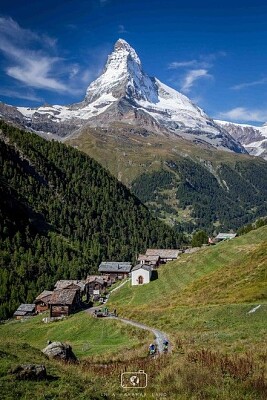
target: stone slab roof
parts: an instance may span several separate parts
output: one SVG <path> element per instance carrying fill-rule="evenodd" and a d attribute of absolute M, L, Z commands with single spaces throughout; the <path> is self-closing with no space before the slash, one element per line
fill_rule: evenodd
<path fill-rule="evenodd" d="M 72 305 L 74 301 L 77 290 L 75 289 L 69 289 L 65 288 L 65 289 L 58 290 L 54 290 L 54 291 L 49 301 L 49 304 L 53 304 Z"/>
<path fill-rule="evenodd" d="M 26 313 L 34 313 L 35 311 L 35 304 L 21 304 L 16 311 L 15 310 L 14 316 L 23 316 L 28 314 Z"/>
<path fill-rule="evenodd" d="M 181 253 L 181 250 L 175 249 L 147 249 L 146 254 L 144 255 L 149 256 L 155 255 L 160 257 L 161 258 L 168 258 L 177 259 L 179 254 Z"/>
<path fill-rule="evenodd" d="M 138 261 L 144 261 L 142 260 L 147 261 L 154 262 L 156 263 L 159 259 L 160 258 L 159 255 L 146 255 L 140 254 L 138 257 Z"/>
<path fill-rule="evenodd" d="M 108 275 L 88 275 L 86 279 L 86 283 L 90 283 L 95 281 L 100 280 L 104 282 L 106 282 L 110 281 L 110 279 Z"/>
<path fill-rule="evenodd" d="M 221 240 L 232 239 L 236 237 L 237 235 L 236 233 L 232 234 L 233 233 L 219 233 L 215 238 L 215 240 Z"/>
<path fill-rule="evenodd" d="M 57 289 L 63 289 L 69 287 L 67 286 L 75 285 L 81 289 L 82 290 L 84 290 L 85 284 L 85 282 L 80 280 L 60 280 L 56 282 L 55 287 Z"/>
<path fill-rule="evenodd" d="M 132 266 L 130 262 L 102 262 L 99 267 L 98 270 L 100 272 L 121 273 L 129 273 L 131 270 Z"/>
<path fill-rule="evenodd" d="M 87 282 L 88 284 L 95 283 L 99 283 L 100 285 L 104 285 L 106 281 L 100 277 L 96 277 L 92 279 L 91 279 L 88 281 Z"/>
<path fill-rule="evenodd" d="M 137 265 L 134 267 L 133 267 L 132 271 L 135 271 L 141 269 L 148 270 L 146 271 L 151 271 L 152 269 L 150 265 L 143 264 L 139 264 Z"/>
<path fill-rule="evenodd" d="M 51 296 L 53 292 L 53 291 L 44 290 L 43 292 L 38 295 L 34 301 L 35 302 L 44 300 L 48 300 Z"/>

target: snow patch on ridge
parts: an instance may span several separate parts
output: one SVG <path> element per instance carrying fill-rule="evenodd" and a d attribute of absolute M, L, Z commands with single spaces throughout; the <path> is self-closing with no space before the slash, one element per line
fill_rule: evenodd
<path fill-rule="evenodd" d="M 74 109 L 70 106 L 71 107 L 57 105 L 53 106 L 46 106 L 35 108 L 17 107 L 18 111 L 27 118 L 31 118 L 37 116 L 38 114 L 49 115 L 53 117 L 58 122 L 69 120 L 77 118 L 80 119 L 87 120 L 94 116 L 98 115 L 102 113 L 109 107 L 111 103 L 117 100 L 117 99 L 113 97 L 111 93 L 103 95 L 98 99 L 94 102 L 90 104 L 80 108 Z"/>
<path fill-rule="evenodd" d="M 267 124 L 265 124 L 261 127 L 256 126 L 247 124 L 242 124 L 224 121 L 218 120 L 214 120 L 217 124 L 223 127 L 237 140 L 244 146 L 248 153 L 254 156 L 259 156 L 267 160 Z"/>

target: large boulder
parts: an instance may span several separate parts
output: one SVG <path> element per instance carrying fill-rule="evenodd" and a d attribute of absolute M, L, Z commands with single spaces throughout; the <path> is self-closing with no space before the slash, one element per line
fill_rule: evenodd
<path fill-rule="evenodd" d="M 44 365 L 28 364 L 22 364 L 24 365 L 19 365 L 10 371 L 12 375 L 13 374 L 16 375 L 16 378 L 22 380 L 39 380 L 46 379 L 47 377 L 46 367 Z"/>
<path fill-rule="evenodd" d="M 68 344 L 60 342 L 53 342 L 49 344 L 48 345 L 48 346 L 43 349 L 42 352 L 50 359 L 57 359 L 65 361 L 74 362 L 78 360 L 72 350 L 71 346 Z"/>

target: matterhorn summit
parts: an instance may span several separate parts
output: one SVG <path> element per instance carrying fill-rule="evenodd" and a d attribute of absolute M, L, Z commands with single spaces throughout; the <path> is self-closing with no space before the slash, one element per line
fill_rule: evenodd
<path fill-rule="evenodd" d="M 154 134 L 183 138 L 193 142 L 229 151 L 242 153 L 247 151 L 223 128 L 206 115 L 204 111 L 179 92 L 162 83 L 156 78 L 149 77 L 143 70 L 141 62 L 135 50 L 123 39 L 119 39 L 116 43 L 112 52 L 108 58 L 102 74 L 88 86 L 83 102 L 67 106 L 45 106 L 34 108 L 8 106 L 2 103 L 0 105 L 0 112 L 4 118 L 11 120 L 38 133 L 68 137 L 71 133 L 79 134 L 84 126 L 110 130 L 119 124 L 121 129 L 117 133 L 122 132 L 124 128 L 128 130 L 134 128 L 135 133 L 139 129 L 147 135 Z"/>
<path fill-rule="evenodd" d="M 130 99 L 142 100 L 154 102 L 157 98 L 156 87 L 152 80 L 143 72 L 141 62 L 134 49 L 123 39 L 119 39 L 114 46 L 114 50 L 109 56 L 102 75 L 98 79 L 91 83 L 87 90 L 85 100 L 86 102 L 90 103 L 103 96 L 104 97 L 110 94 L 117 100 L 124 96 Z"/>

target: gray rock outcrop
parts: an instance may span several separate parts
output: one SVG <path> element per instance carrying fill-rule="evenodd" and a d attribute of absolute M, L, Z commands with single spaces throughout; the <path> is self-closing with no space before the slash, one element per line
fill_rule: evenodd
<path fill-rule="evenodd" d="M 38 380 L 47 379 L 47 375 L 46 368 L 44 365 L 29 364 L 22 364 L 24 365 L 19 365 L 13 369 L 11 370 L 11 374 L 17 375 L 16 376 L 16 378 L 22 380 Z"/>
<path fill-rule="evenodd" d="M 63 361 L 74 362 L 78 360 L 72 350 L 71 346 L 68 344 L 60 342 L 52 342 L 46 347 L 41 351 L 50 359 L 58 359 Z"/>

